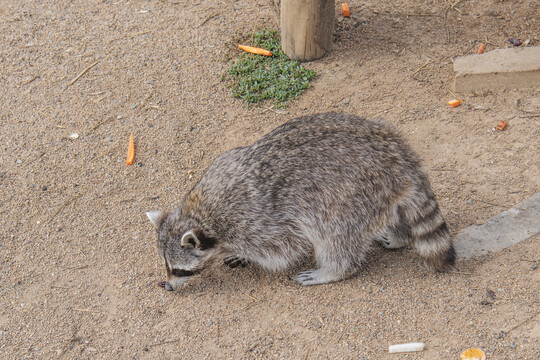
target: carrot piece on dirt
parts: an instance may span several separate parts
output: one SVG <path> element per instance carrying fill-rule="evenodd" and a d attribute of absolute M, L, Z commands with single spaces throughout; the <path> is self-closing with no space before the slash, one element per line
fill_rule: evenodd
<path fill-rule="evenodd" d="M 239 44 L 238 47 L 242 50 L 250 53 L 267 56 L 272 56 L 272 53 L 268 50 L 260 48 L 250 46 L 242 45 Z"/>
<path fill-rule="evenodd" d="M 502 131 L 504 130 L 507 125 L 507 122 L 503 120 L 501 120 L 496 127 L 497 130 Z"/>
<path fill-rule="evenodd" d="M 128 165 L 132 165 L 134 161 L 135 155 L 135 149 L 134 145 L 133 134 L 131 134 L 129 139 L 129 143 L 127 157 L 126 164 Z"/>
<path fill-rule="evenodd" d="M 460 356 L 461 360 L 486 360 L 486 358 L 485 354 L 481 349 L 471 348 L 462 352 Z"/>
<path fill-rule="evenodd" d="M 479 46 L 478 51 L 477 49 L 477 54 L 481 54 L 484 53 L 486 45 L 485 47 L 485 44 L 481 43 Z"/>
<path fill-rule="evenodd" d="M 350 15 L 350 13 L 349 8 L 347 3 L 343 3 L 341 4 L 342 12 L 344 17 L 349 17 Z"/>
<path fill-rule="evenodd" d="M 463 100 L 460 100 L 454 99 L 452 100 L 451 100 L 447 102 L 448 104 L 449 105 L 454 108 L 455 107 L 459 106 L 461 104 Z"/>

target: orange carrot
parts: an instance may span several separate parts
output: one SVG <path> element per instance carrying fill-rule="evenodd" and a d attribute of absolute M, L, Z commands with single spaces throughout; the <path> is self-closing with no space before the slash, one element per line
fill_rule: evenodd
<path fill-rule="evenodd" d="M 464 100 L 460 100 L 454 99 L 455 100 L 451 100 L 447 102 L 448 104 L 449 105 L 454 108 L 455 107 L 459 106 L 462 102 Z"/>
<path fill-rule="evenodd" d="M 127 157 L 126 164 L 128 165 L 132 165 L 134 161 L 135 155 L 135 149 L 134 145 L 133 134 L 131 134 L 129 139 L 129 143 Z"/>
<path fill-rule="evenodd" d="M 485 49 L 485 46 L 482 42 L 479 46 L 477 53 L 477 54 L 481 54 L 484 53 Z"/>
<path fill-rule="evenodd" d="M 496 127 L 496 129 L 500 131 L 504 130 L 505 126 L 506 128 L 507 122 L 503 120 L 501 120 Z"/>
<path fill-rule="evenodd" d="M 486 360 L 486 358 L 485 354 L 481 349 L 471 348 L 461 353 L 460 358 L 463 360 Z"/>
<path fill-rule="evenodd" d="M 268 50 L 260 48 L 249 46 L 242 45 L 238 45 L 239 48 L 247 52 L 260 55 L 268 56 L 272 56 L 272 53 Z"/>
<path fill-rule="evenodd" d="M 344 17 L 348 17 L 350 16 L 350 12 L 348 6 L 348 4 L 346 3 L 342 3 L 341 6 L 343 14 Z"/>

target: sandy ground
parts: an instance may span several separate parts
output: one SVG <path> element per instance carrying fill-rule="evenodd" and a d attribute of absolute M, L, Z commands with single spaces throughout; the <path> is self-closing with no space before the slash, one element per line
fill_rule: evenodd
<path fill-rule="evenodd" d="M 378 248 L 357 277 L 335 284 L 305 288 L 290 281 L 296 270 L 275 275 L 252 267 L 241 269 L 218 268 L 202 274 L 177 292 L 167 292 L 155 285 L 166 276 L 157 252 L 154 229 L 144 215 L 145 211 L 175 207 L 216 155 L 236 146 L 249 144 L 269 130 L 295 116 L 326 111 L 341 111 L 372 118 L 384 118 L 399 128 L 424 159 L 443 212 L 453 233 L 484 220 L 540 191 L 540 116 L 540 89 L 500 90 L 476 94 L 463 94 L 464 104 L 452 110 L 445 102 L 451 99 L 452 57 L 474 53 L 479 42 L 485 42 L 488 50 L 509 46 L 508 38 L 530 39 L 530 45 L 540 45 L 540 3 L 536 0 L 464 0 L 453 9 L 447 0 L 348 1 L 353 18 L 337 18 L 334 51 L 323 59 L 305 65 L 319 72 L 312 88 L 286 109 L 278 112 L 265 106 L 251 109 L 231 97 L 227 86 L 218 79 L 227 67 L 226 59 L 235 52 L 230 39 L 262 27 L 276 28 L 271 1 L 46 1 L 0 1 L 0 264 L 0 358 L 11 359 L 113 359 L 458 359 L 460 352 L 470 347 L 481 347 L 490 359 L 536 359 L 540 357 L 540 248 L 538 235 L 502 252 L 458 263 L 457 269 L 441 275 L 430 272 L 411 249 L 389 252 Z M 387 345 L 419 341 L 427 343 L 423 353 L 389 355 Z M 125 166 L 128 136 L 134 132 L 137 150 L 135 166 Z M 501 119 L 510 121 L 505 132 L 491 130 Z"/>

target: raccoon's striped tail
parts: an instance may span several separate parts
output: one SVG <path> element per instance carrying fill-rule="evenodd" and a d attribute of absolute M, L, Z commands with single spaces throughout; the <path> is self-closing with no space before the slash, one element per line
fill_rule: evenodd
<path fill-rule="evenodd" d="M 425 196 L 420 204 L 416 203 L 413 209 L 409 208 L 405 213 L 410 227 L 410 232 L 414 242 L 414 247 L 421 257 L 433 268 L 438 271 L 442 271 L 451 266 L 455 263 L 456 255 L 454 247 L 446 224 L 435 199 L 431 194 L 424 194 L 430 196 Z"/>

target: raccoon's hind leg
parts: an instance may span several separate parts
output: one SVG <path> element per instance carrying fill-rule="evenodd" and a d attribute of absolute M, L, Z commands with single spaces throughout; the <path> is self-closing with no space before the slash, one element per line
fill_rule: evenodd
<path fill-rule="evenodd" d="M 409 244 L 412 240 L 410 231 L 410 227 L 403 221 L 398 224 L 388 228 L 383 235 L 376 239 L 377 243 L 378 243 L 385 248 L 390 249 L 396 249 L 401 248 Z"/>
<path fill-rule="evenodd" d="M 408 203 L 403 204 L 401 209 L 404 216 L 410 227 L 410 232 L 414 241 L 414 247 L 421 257 L 422 256 L 429 265 L 436 270 L 441 271 L 454 264 L 456 256 L 455 250 L 450 236 L 448 228 L 430 188 L 427 186 L 423 193 L 417 195 L 413 198 L 409 199 Z"/>
<path fill-rule="evenodd" d="M 318 268 L 301 272 L 295 277 L 295 281 L 303 285 L 315 285 L 329 283 L 339 281 L 349 277 L 359 271 L 361 262 L 364 258 L 369 246 L 370 242 L 347 238 L 346 235 L 334 235 L 328 237 L 323 240 L 318 237 L 313 242 L 316 260 Z"/>

